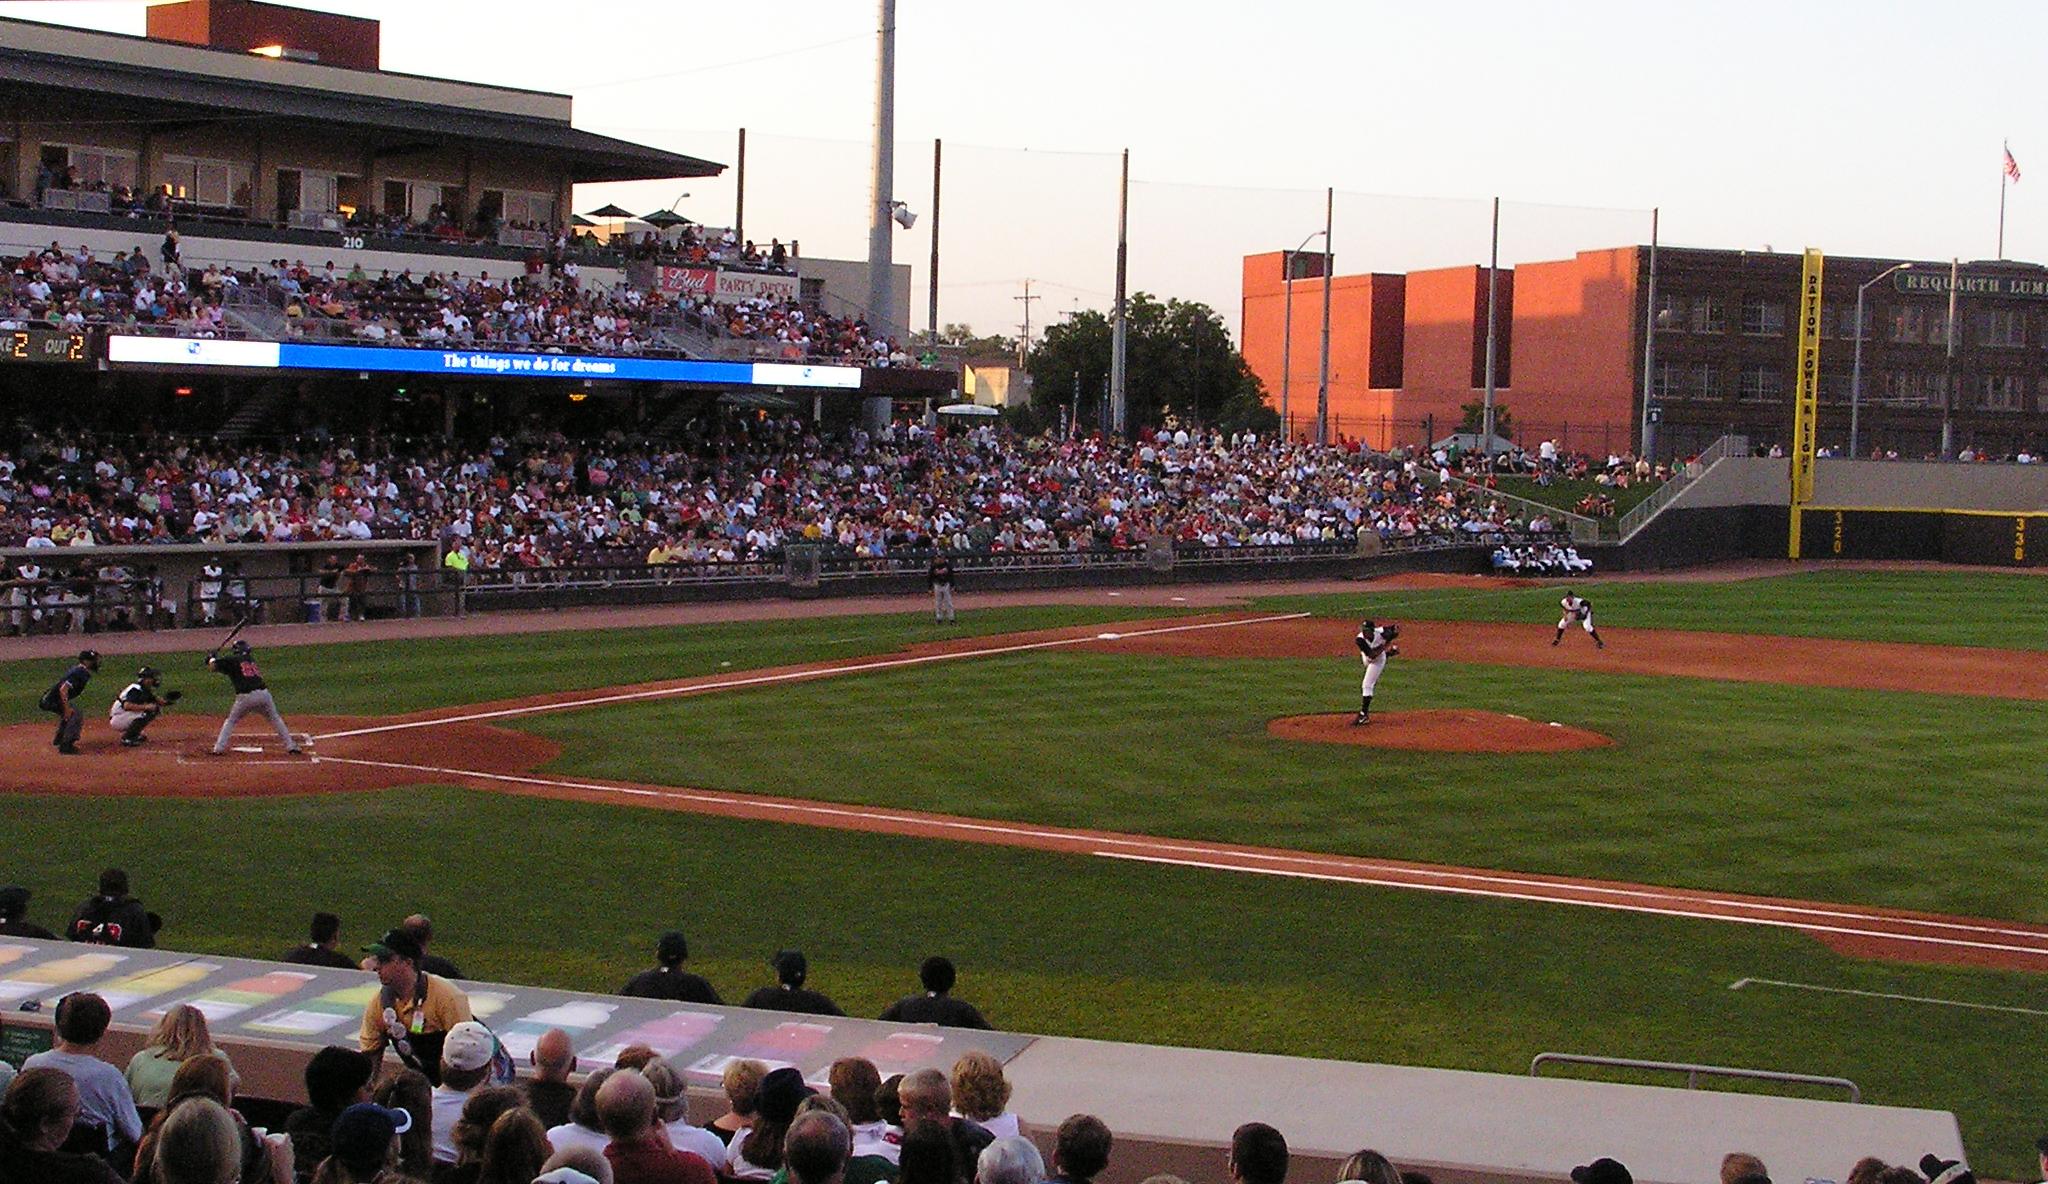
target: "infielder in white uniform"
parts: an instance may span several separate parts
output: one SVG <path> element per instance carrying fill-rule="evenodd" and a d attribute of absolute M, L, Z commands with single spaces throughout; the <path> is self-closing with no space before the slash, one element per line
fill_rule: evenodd
<path fill-rule="evenodd" d="M 1557 625 L 1557 632 L 1552 644 L 1555 648 L 1560 643 L 1567 629 L 1574 623 L 1579 623 L 1595 642 L 1598 648 L 1604 649 L 1604 645 L 1595 628 L 1590 602 L 1575 592 L 1568 592 L 1560 601 L 1563 613 Z"/>
<path fill-rule="evenodd" d="M 1390 624 L 1381 626 L 1369 619 L 1362 622 L 1355 639 L 1364 668 L 1361 687 L 1362 695 L 1360 710 L 1352 722 L 1353 727 L 1369 725 L 1372 699 L 1388 658 L 1399 653 L 1398 647 L 1391 643 L 1399 634 L 1398 626 Z"/>

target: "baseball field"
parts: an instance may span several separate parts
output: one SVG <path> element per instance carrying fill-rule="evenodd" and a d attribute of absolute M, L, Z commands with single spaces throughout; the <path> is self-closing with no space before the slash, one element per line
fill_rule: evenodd
<path fill-rule="evenodd" d="M 656 932 L 683 927 L 695 967 L 732 999 L 769 980 L 771 950 L 803 947 L 817 988 L 866 1015 L 912 988 L 917 960 L 944 951 L 962 967 L 959 993 L 1011 1029 L 1515 1073 L 1548 1049 L 1847 1076 L 1874 1102 L 1955 1110 L 1979 1173 L 2013 1180 L 2030 1170 L 2048 1091 L 2029 1054 L 2048 1031 L 2048 890 L 2036 862 L 2048 839 L 2039 799 L 2048 734 L 2048 585 L 2026 574 L 1814 571 L 1762 579 L 1586 584 L 1607 650 L 1576 631 L 1552 648 L 1558 587 L 1422 580 L 1190 612 L 1120 603 L 1092 592 L 1070 607 L 967 608 L 951 628 L 914 614 L 259 648 L 285 716 L 316 739 L 311 764 L 266 751 L 201 754 L 230 696 L 187 652 L 113 657 L 87 697 L 100 705 L 147 659 L 191 692 L 143 750 L 121 751 L 102 721 L 88 726 L 85 757 L 56 758 L 34 701 L 63 663 L 0 663 L 0 826 L 10 838 L 0 878 L 33 888 L 36 920 L 60 923 L 105 864 L 125 864 L 172 947 L 274 957 L 318 907 L 342 913 L 353 941 L 408 911 L 432 913 L 441 951 L 479 977 L 606 991 L 649 963 Z M 1404 625 L 1367 729 L 1275 724 L 1355 710 L 1359 667 L 1350 636 L 1364 614 Z M 1508 738 L 1500 752 L 1440 752 L 1444 718 Z M 1552 720 L 1603 742 L 1571 751 L 1539 751 Z"/>

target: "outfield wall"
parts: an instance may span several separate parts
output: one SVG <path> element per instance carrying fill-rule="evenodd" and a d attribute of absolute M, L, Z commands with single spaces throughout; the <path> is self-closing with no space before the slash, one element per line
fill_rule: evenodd
<path fill-rule="evenodd" d="M 1563 1180 L 1574 1166 L 1608 1154 L 1625 1161 L 1642 1184 L 1700 1184 L 1717 1179 L 1720 1156 L 1735 1148 L 1761 1155 L 1779 1179 L 1834 1182 L 1862 1155 L 1910 1163 L 1926 1152 L 1961 1160 L 1960 1130 L 1949 1112 L 1825 1101 L 955 1029 L 578 993 L 508 984 L 463 982 L 473 1006 L 522 1064 L 542 1031 L 568 1029 L 586 1068 L 609 1063 L 626 1042 L 646 1043 L 668 1058 L 691 1085 L 691 1119 L 703 1122 L 724 1111 L 718 1076 L 735 1055 L 794 1065 L 821 1088 L 833 1058 L 866 1055 L 886 1074 L 928 1066 L 947 1070 L 966 1048 L 980 1048 L 1001 1059 L 1014 1090 L 1010 1105 L 1049 1160 L 1058 1123 L 1074 1112 L 1094 1113 L 1112 1128 L 1116 1147 L 1102 1184 L 1134 1184 L 1161 1170 L 1195 1180 L 1222 1179 L 1230 1134 L 1242 1121 L 1269 1121 L 1286 1135 L 1300 1179 L 1327 1179 L 1350 1152 L 1370 1146 L 1447 1184 L 1527 1184 Z M 162 1009 L 182 1001 L 207 1011 L 215 1041 L 234 1059 L 246 1100 L 303 1103 L 303 1070 L 315 1051 L 330 1042 L 352 1046 L 359 1016 L 378 988 L 371 973 L 192 954 L 4 938 L 0 948 L 0 1044 L 46 1039 L 57 1000 L 70 991 L 95 990 L 114 1007 L 114 1025 L 97 1054 L 118 1066 L 141 1048 Z"/>

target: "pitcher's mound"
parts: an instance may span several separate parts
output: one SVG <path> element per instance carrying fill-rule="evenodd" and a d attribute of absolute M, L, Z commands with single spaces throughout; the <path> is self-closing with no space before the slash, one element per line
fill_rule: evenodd
<path fill-rule="evenodd" d="M 1455 709 L 1376 713 L 1368 726 L 1352 726 L 1350 714 L 1316 715 L 1277 718 L 1268 723 L 1269 734 L 1280 739 L 1435 752 L 1486 753 L 1556 752 L 1611 746 L 1613 739 L 1589 730 L 1486 711 Z"/>

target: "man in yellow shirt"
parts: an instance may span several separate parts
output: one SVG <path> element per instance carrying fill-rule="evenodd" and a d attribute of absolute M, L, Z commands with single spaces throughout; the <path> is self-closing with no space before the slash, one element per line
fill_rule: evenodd
<path fill-rule="evenodd" d="M 377 1054 L 390 1047 L 408 1065 L 438 1081 L 441 1046 L 450 1028 L 473 1017 L 467 995 L 444 979 L 418 969 L 422 951 L 417 939 L 401 927 L 386 933 L 378 942 L 364 948 L 373 960 L 382 989 L 366 1003 L 359 1038 L 361 1051 Z"/>

